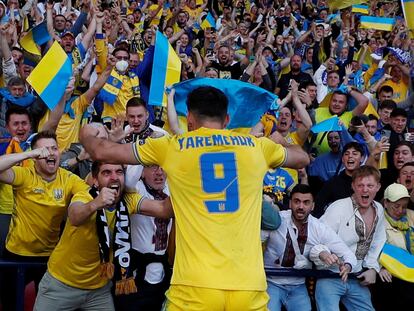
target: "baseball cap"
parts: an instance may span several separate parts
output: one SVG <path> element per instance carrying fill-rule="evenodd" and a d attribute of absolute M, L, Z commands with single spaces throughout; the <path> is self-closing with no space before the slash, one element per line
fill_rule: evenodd
<path fill-rule="evenodd" d="M 403 198 L 409 198 L 410 196 L 407 189 L 404 185 L 395 183 L 393 183 L 386 188 L 384 194 L 384 199 L 386 199 L 392 202 L 395 202 Z"/>
<path fill-rule="evenodd" d="M 70 31 L 64 31 L 60 36 L 60 38 L 62 38 L 68 35 L 73 36 L 71 37 L 75 38 L 75 35 Z"/>

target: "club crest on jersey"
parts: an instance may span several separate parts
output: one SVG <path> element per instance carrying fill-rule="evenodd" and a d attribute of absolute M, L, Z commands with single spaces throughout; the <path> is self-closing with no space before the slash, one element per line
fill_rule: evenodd
<path fill-rule="evenodd" d="M 54 189 L 53 191 L 55 200 L 61 200 L 63 197 L 63 189 Z"/>
<path fill-rule="evenodd" d="M 144 145 L 145 143 L 145 139 L 141 139 L 139 140 L 138 141 L 139 146 L 140 145 Z"/>

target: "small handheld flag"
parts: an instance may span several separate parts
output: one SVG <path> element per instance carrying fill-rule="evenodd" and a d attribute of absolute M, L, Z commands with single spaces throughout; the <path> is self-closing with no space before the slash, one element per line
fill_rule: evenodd
<path fill-rule="evenodd" d="M 339 124 L 339 118 L 336 116 L 334 116 L 332 117 L 312 126 L 311 130 L 313 133 L 317 133 L 335 131 L 341 131 L 345 129 Z"/>
<path fill-rule="evenodd" d="M 20 44 L 23 49 L 31 54 L 41 56 L 41 52 L 39 46 L 40 46 L 48 42 L 51 38 L 49 32 L 48 33 L 46 22 L 43 22 L 32 29 L 20 40 Z"/>
<path fill-rule="evenodd" d="M 413 39 L 414 37 L 414 0 L 401 0 L 402 2 L 402 7 L 406 23 L 407 27 L 409 31 L 409 38 Z"/>
<path fill-rule="evenodd" d="M 360 23 L 360 27 L 363 28 L 380 30 L 385 31 L 392 31 L 393 27 L 395 23 L 395 19 L 393 18 L 378 17 L 368 16 L 361 16 Z"/>
<path fill-rule="evenodd" d="M 369 13 L 369 9 L 368 5 L 364 5 L 358 4 L 360 5 L 353 5 L 352 8 L 352 12 L 354 13 L 358 13 L 368 15 Z"/>
<path fill-rule="evenodd" d="M 216 28 L 216 22 L 213 16 L 209 11 L 206 17 L 201 24 L 201 27 L 204 31 L 207 28 Z"/>
<path fill-rule="evenodd" d="M 380 264 L 386 268 L 392 275 L 402 280 L 409 282 L 414 282 L 414 256 L 405 250 L 396 246 L 386 243 L 383 248 L 382 252 L 379 259 Z"/>
<path fill-rule="evenodd" d="M 151 105 L 160 106 L 166 106 L 167 101 L 167 97 L 165 93 L 165 86 L 172 85 L 180 81 L 181 69 L 181 61 L 166 37 L 162 33 L 158 32 L 156 34 L 156 40 L 152 73 L 149 97 L 148 103 Z"/>
<path fill-rule="evenodd" d="M 72 65 L 68 56 L 57 41 L 55 41 L 49 50 L 33 70 L 27 79 L 27 81 L 39 95 L 51 111 L 54 109 L 64 94 L 67 85 L 72 75 Z"/>

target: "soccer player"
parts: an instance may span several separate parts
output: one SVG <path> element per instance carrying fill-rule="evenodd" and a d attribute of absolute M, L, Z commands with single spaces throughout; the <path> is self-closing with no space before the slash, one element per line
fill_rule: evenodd
<path fill-rule="evenodd" d="M 176 254 L 171 287 L 167 293 L 167 310 L 267 310 L 266 283 L 261 250 L 260 231 L 260 215 L 262 199 L 262 181 L 267 169 L 282 166 L 300 169 L 309 163 L 308 155 L 298 146 L 283 147 L 266 138 L 259 138 L 225 130 L 229 118 L 227 113 L 228 99 L 221 91 L 212 87 L 198 87 L 190 93 L 187 100 L 188 112 L 187 117 L 189 132 L 184 134 L 171 137 L 151 138 L 132 144 L 118 144 L 96 138 L 96 130 L 86 125 L 81 132 L 81 141 L 93 158 L 113 163 L 122 163 L 150 165 L 155 164 L 161 166 L 167 173 L 176 223 Z"/>

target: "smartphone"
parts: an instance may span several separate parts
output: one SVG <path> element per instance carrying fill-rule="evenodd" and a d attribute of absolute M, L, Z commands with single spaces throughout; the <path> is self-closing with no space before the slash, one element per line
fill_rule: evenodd
<path fill-rule="evenodd" d="M 214 50 L 212 49 L 207 49 L 206 52 L 206 57 L 209 58 L 214 57 Z"/>
<path fill-rule="evenodd" d="M 382 129 L 381 132 L 381 139 L 384 138 L 388 139 L 386 140 L 389 141 L 391 135 L 391 131 L 390 130 Z"/>
<path fill-rule="evenodd" d="M 254 57 L 253 55 L 249 57 L 250 64 L 251 62 L 252 64 L 255 60 L 255 55 Z"/>

